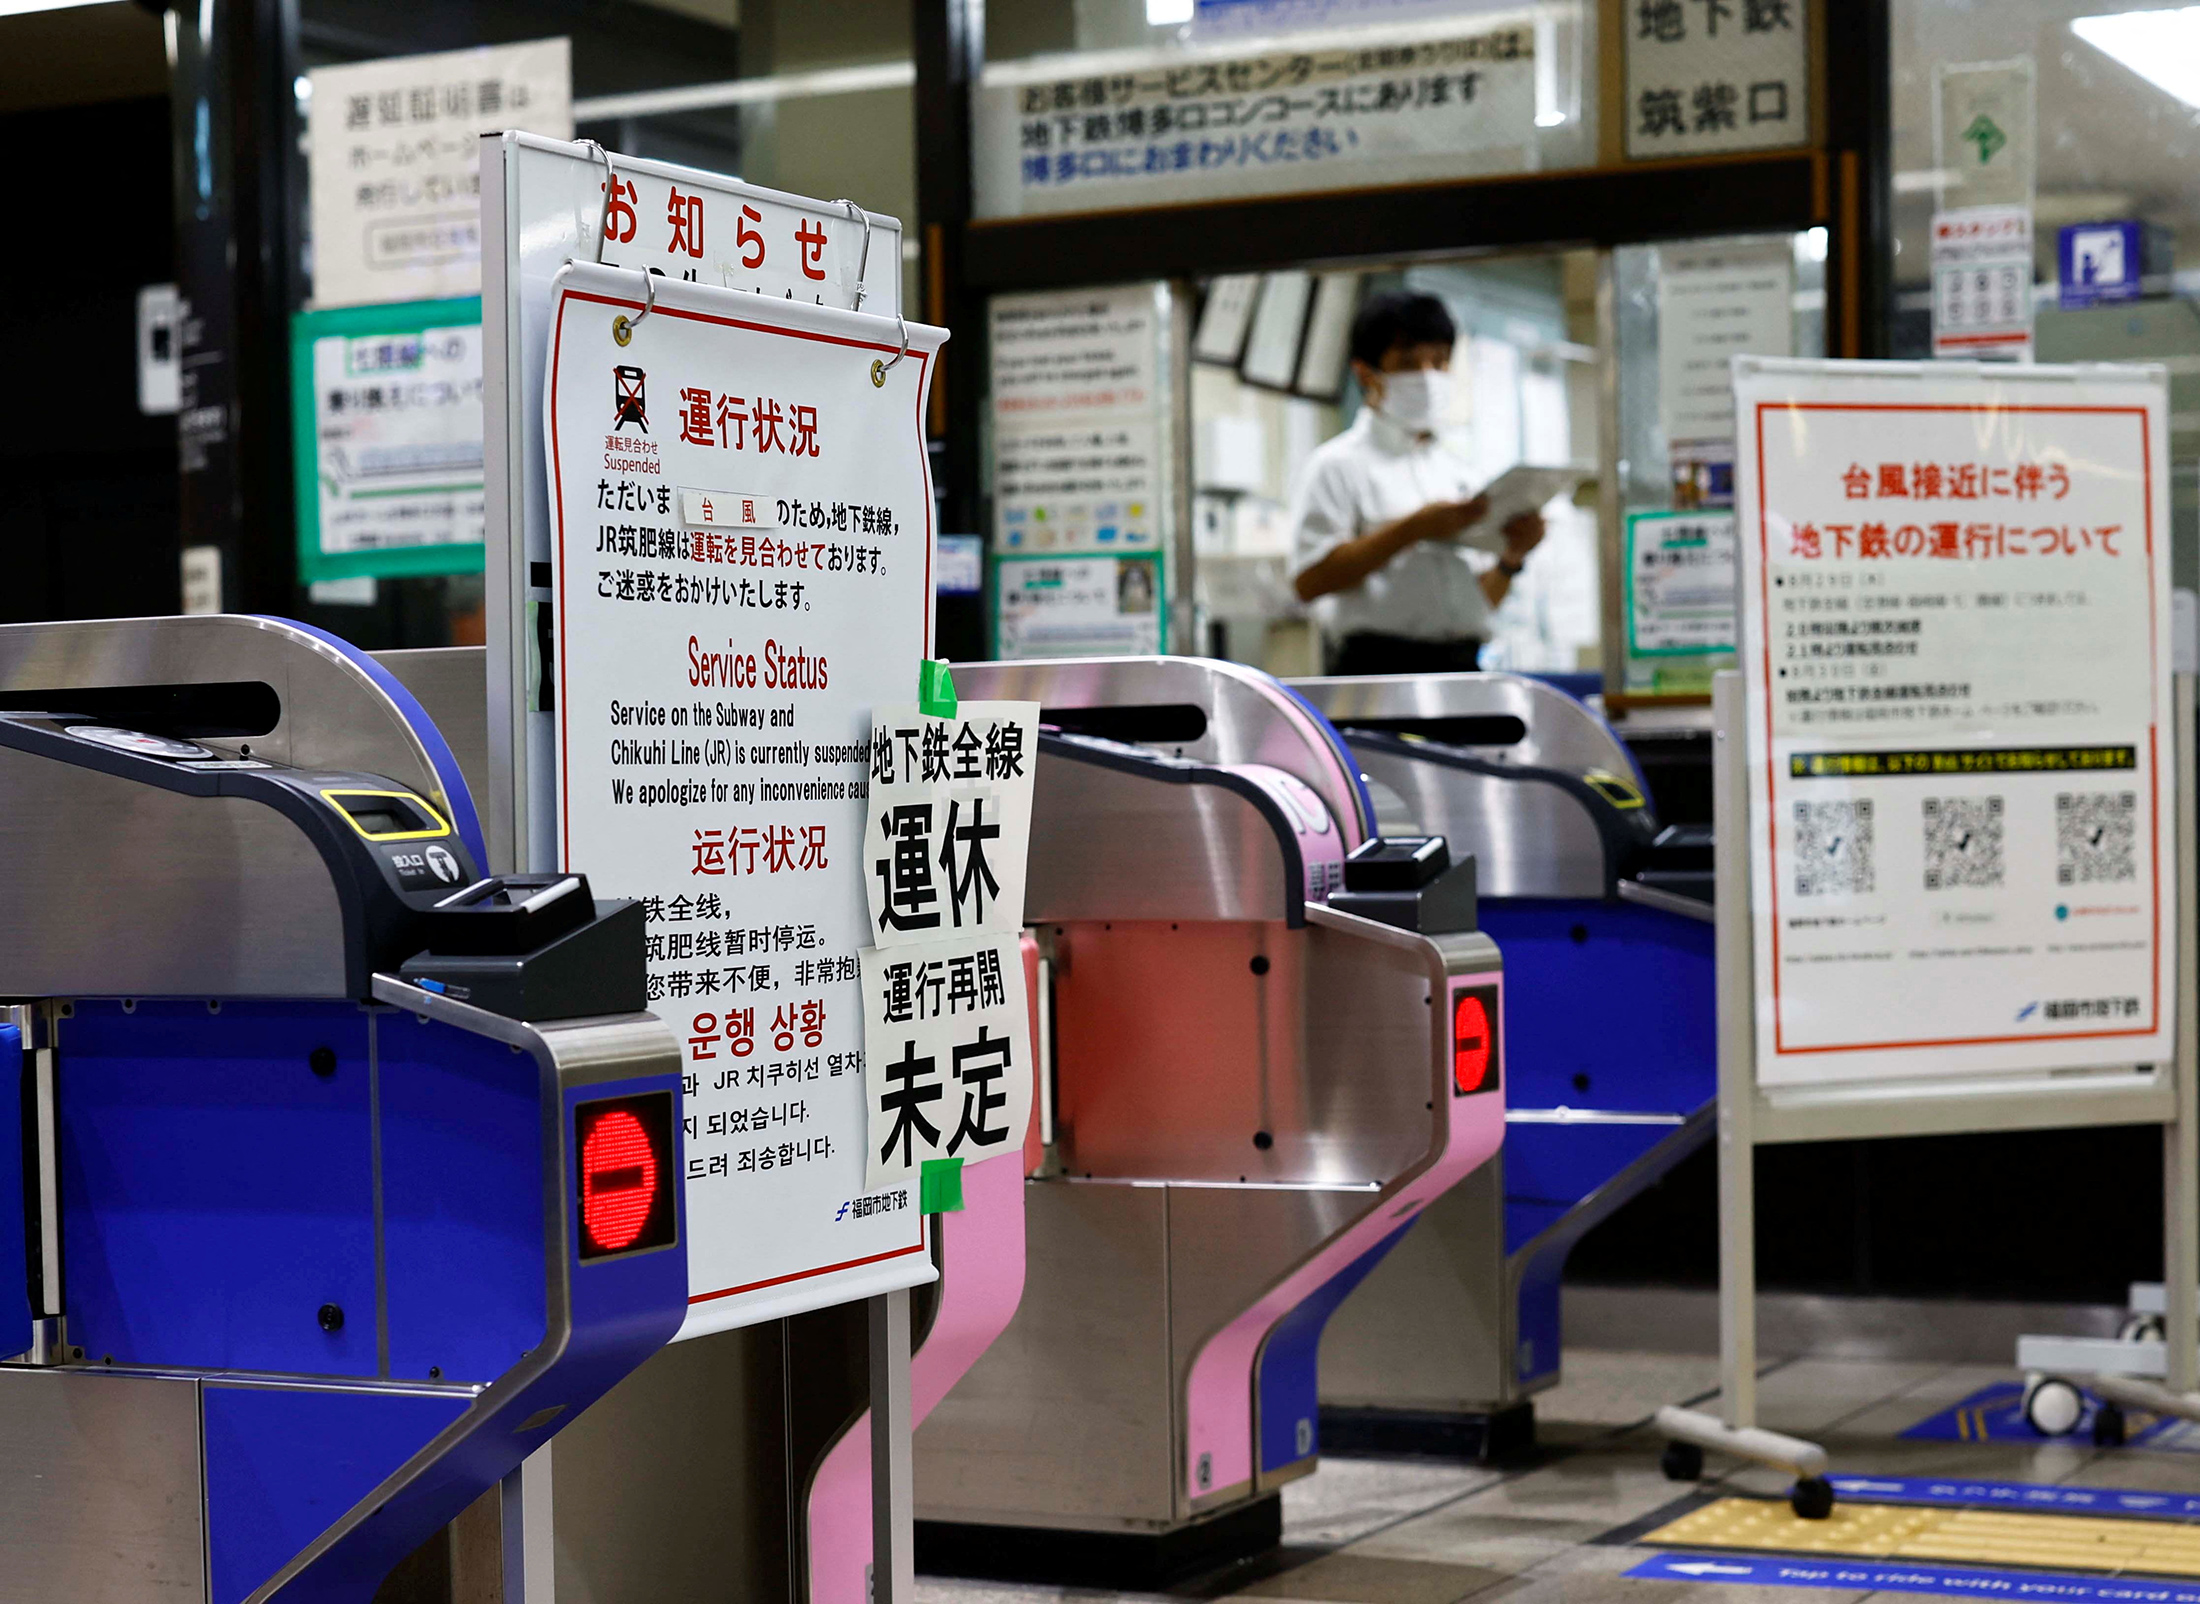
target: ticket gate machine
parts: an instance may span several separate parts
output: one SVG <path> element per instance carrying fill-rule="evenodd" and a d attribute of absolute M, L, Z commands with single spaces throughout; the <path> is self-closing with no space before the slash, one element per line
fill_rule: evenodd
<path fill-rule="evenodd" d="M 916 1432 L 919 1568 L 1148 1585 L 1274 1544 L 1281 1530 L 1277 1488 L 1313 1469 L 1320 1448 L 1315 1363 L 1328 1314 L 1425 1207 L 1492 1154 L 1503 1133 L 1498 949 L 1472 928 L 1469 866 L 1425 884 L 1412 871 L 1439 850 L 1372 844 L 1373 811 L 1333 730 L 1275 680 L 1235 665 L 1187 658 L 958 665 L 964 697 L 1036 700 L 1043 708 L 1026 913 L 1044 953 L 1041 1015 L 1053 1053 L 1042 1074 L 1042 1164 L 1026 1187 L 1028 1262 L 1016 1317 Z"/>
<path fill-rule="evenodd" d="M 1535 679 L 1500 673 L 1301 679 L 1292 687 L 1334 722 L 1376 793 L 1477 861 L 1480 924 L 1505 953 L 1508 990 L 1506 1136 L 1502 1155 L 1424 1212 L 1421 1222 L 1336 1314 L 1323 1361 L 1324 1430 L 1340 1446 L 1501 1456 L 1533 1439 L 1532 1395 L 1560 1379 L 1560 1275 L 1579 1238 L 1709 1139 L 1716 1101 L 1714 965 L 1709 829 L 1659 828 L 1632 756 L 1605 722 L 1581 702 Z"/>
<path fill-rule="evenodd" d="M 490 878 L 472 802 L 447 745 L 411 694 L 363 653 L 307 627 L 263 618 L 196 617 L 0 627 L 0 996 L 11 998 L 0 1061 L 22 1067 L 27 1184 L 0 1189 L 0 1592 L 27 1600 L 366 1603 L 387 1573 L 671 1336 L 685 1311 L 676 1040 L 643 1006 L 639 908 L 592 899 L 584 877 Z"/>

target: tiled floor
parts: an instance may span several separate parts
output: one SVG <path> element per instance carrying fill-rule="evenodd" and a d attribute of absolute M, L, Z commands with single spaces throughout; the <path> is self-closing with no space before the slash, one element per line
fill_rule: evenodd
<path fill-rule="evenodd" d="M 1268 1604 L 1635 1604 L 1819 1604 L 1884 1595 L 1621 1579 L 1645 1551 L 1606 1540 L 1618 1528 L 1638 1525 L 1685 1493 L 1658 1472 L 1659 1439 L 1642 1424 L 1659 1405 L 1693 1400 L 1715 1410 L 1716 1360 L 1691 1356 L 1573 1350 L 1566 1357 L 1566 1381 L 1537 1400 L 1540 1463 L 1508 1472 L 1427 1461 L 1334 1459 L 1284 1492 L 1285 1548 L 1270 1561 L 1174 1590 L 1174 1599 L 1256 1599 Z M 2200 1492 L 2200 1455 L 2129 1448 L 2102 1453 L 2079 1441 L 2007 1445 L 1902 1441 L 1900 1431 L 2012 1372 L 1976 1365 L 1800 1358 L 1770 1364 L 1758 1380 L 1761 1423 L 1824 1443 L 1836 1470 L 1895 1475 L 1965 1474 L 1969 1477 Z M 1100 1604 L 1150 1597 L 1077 1588 L 1033 1587 L 920 1578 L 919 1604 Z M 1712 1456 L 1705 1489 L 1772 1494 L 1785 1490 L 1784 1476 Z"/>

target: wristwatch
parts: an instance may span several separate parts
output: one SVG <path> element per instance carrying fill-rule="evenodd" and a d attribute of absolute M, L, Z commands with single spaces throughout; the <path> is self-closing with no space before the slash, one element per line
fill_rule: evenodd
<path fill-rule="evenodd" d="M 1501 556 L 1496 564 L 1497 570 L 1509 578 L 1518 577 L 1524 570 L 1526 562 L 1507 556 Z"/>

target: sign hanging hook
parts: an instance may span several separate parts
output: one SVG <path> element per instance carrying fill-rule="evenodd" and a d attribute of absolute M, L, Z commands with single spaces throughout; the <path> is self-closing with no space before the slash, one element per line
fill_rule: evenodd
<path fill-rule="evenodd" d="M 896 319 L 900 334 L 900 349 L 892 360 L 875 359 L 871 366 L 871 378 L 875 387 L 883 388 L 886 373 L 896 366 L 906 357 L 909 346 L 909 338 L 904 317 L 897 308 Z"/>
<path fill-rule="evenodd" d="M 860 311 L 867 294 L 867 265 L 873 230 L 872 216 L 851 199 L 843 198 L 837 204 L 847 208 L 851 220 L 860 221 L 863 232 L 852 310 Z"/>
<path fill-rule="evenodd" d="M 584 139 L 577 142 L 590 147 L 602 161 L 605 177 L 593 260 L 601 265 L 611 222 L 611 215 L 618 196 L 618 183 L 611 154 L 607 147 L 592 139 Z"/>
<path fill-rule="evenodd" d="M 655 294 L 654 287 L 656 275 L 645 269 L 641 269 L 645 299 L 645 304 L 642 310 L 630 319 L 623 313 L 614 317 L 612 327 L 613 336 L 617 344 L 623 347 L 629 344 L 640 323 L 654 311 Z"/>
<path fill-rule="evenodd" d="M 851 200 L 844 198 L 837 203 L 846 208 L 852 220 L 860 220 L 864 230 L 859 258 L 859 265 L 852 310 L 860 311 L 867 296 L 867 267 L 874 226 L 871 214 Z M 871 366 L 871 378 L 875 387 L 883 387 L 886 373 L 906 358 L 909 342 L 905 319 L 897 306 L 896 319 L 900 337 L 900 349 L 891 361 L 876 358 Z"/>

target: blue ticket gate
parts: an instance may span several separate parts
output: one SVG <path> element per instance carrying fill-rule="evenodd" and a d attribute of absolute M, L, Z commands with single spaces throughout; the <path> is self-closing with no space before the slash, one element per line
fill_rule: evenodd
<path fill-rule="evenodd" d="M 686 1308 L 676 1041 L 643 1007 L 639 908 L 593 899 L 583 876 L 487 877 L 475 809 L 449 748 L 412 695 L 363 653 L 297 624 L 229 616 L 0 627 L 0 869 L 12 915 L 0 931 L 0 1068 L 20 1068 L 21 1158 L 0 1177 L 0 1591 L 21 1599 L 366 1602 L 388 1572 L 673 1335 Z"/>
<path fill-rule="evenodd" d="M 1578 699 L 1523 675 L 1477 674 L 1311 678 L 1292 685 L 1337 726 L 1383 810 L 1476 858 L 1480 926 L 1506 953 L 1507 1127 L 1501 1156 L 1440 1199 L 1334 1317 L 1324 1350 L 1322 1432 L 1335 1449 L 1456 1452 L 1499 1458 L 1533 1439 L 1532 1396 L 1560 1379 L 1560 1278 L 1579 1239 L 1709 1139 L 1717 1094 L 1710 831 L 1659 825 L 1634 758 L 1606 723 Z"/>

